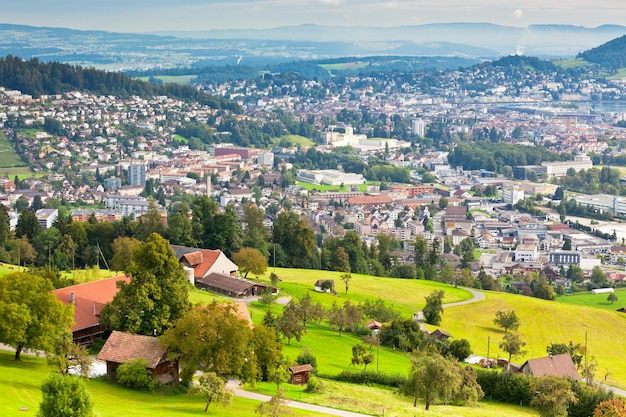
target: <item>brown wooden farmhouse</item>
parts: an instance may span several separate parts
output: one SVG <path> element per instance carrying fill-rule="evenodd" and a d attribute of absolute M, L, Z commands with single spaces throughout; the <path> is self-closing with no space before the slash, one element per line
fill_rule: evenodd
<path fill-rule="evenodd" d="M 148 368 L 156 379 L 163 384 L 178 382 L 178 363 L 168 361 L 165 350 L 161 345 L 158 338 L 149 336 L 138 335 L 117 331 L 113 331 L 97 357 L 98 360 L 106 361 L 107 371 L 107 375 L 115 381 L 117 368 L 123 363 L 131 361 L 140 358 L 147 360 Z"/>
<path fill-rule="evenodd" d="M 308 364 L 303 365 L 299 365 L 290 367 L 289 369 L 291 373 L 290 380 L 291 384 L 299 385 L 306 384 L 309 379 L 309 372 L 313 370 L 312 365 Z"/>

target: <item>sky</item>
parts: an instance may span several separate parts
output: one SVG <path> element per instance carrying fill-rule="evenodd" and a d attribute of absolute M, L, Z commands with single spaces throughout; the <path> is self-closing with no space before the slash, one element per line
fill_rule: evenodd
<path fill-rule="evenodd" d="M 62 27 L 85 30 L 103 30 L 119 32 L 196 31 L 218 29 L 257 29 L 306 24 L 389 27 L 393 26 L 456 22 L 485 22 L 508 26 L 525 27 L 532 24 L 564 24 L 591 27 L 607 24 L 626 25 L 626 0 L 431 0 L 0 0 L 0 23 L 7 23 L 37 26 Z"/>

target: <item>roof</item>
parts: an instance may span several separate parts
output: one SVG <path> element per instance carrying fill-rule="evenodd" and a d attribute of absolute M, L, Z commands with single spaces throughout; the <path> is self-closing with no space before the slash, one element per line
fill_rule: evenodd
<path fill-rule="evenodd" d="M 332 279 L 320 279 L 316 281 L 314 285 L 316 287 L 321 287 L 325 282 L 329 282 L 330 284 L 334 286 L 334 280 Z"/>
<path fill-rule="evenodd" d="M 170 245 L 174 251 L 176 256 L 179 261 L 184 261 L 190 265 L 194 270 L 194 274 L 195 278 L 203 277 L 211 269 L 223 252 L 218 249 L 216 250 L 193 248 L 175 245 Z M 238 268 L 234 263 L 235 267 L 236 270 Z M 225 255 L 222 255 L 227 259 Z"/>
<path fill-rule="evenodd" d="M 165 350 L 161 345 L 157 337 L 146 336 L 116 331 L 113 331 L 97 357 L 98 360 L 119 363 L 124 363 L 139 358 L 145 359 L 148 363 L 148 369 L 154 369 L 164 358 Z"/>
<path fill-rule="evenodd" d="M 522 367 L 522 371 L 528 369 L 530 374 L 537 377 L 546 376 L 568 377 L 579 381 L 581 378 L 569 354 L 565 353 L 566 354 L 553 355 L 545 357 L 532 359 L 527 360 Z"/>
<path fill-rule="evenodd" d="M 378 329 L 382 327 L 382 323 L 379 322 L 375 320 L 373 320 L 369 322 L 365 325 L 370 329 Z"/>
<path fill-rule="evenodd" d="M 240 278 L 231 277 L 231 276 L 218 273 L 211 273 L 205 277 L 197 279 L 196 282 L 210 287 L 214 287 L 234 293 L 241 293 L 256 285 L 261 286 L 266 286 L 263 284 L 250 281 Z"/>
<path fill-rule="evenodd" d="M 73 292 L 74 296 L 74 319 L 75 323 L 70 330 L 76 331 L 99 325 L 99 315 L 101 310 L 104 305 L 112 300 L 119 290 L 116 284 L 119 281 L 129 283 L 131 279 L 127 276 L 119 276 L 110 278 L 71 286 L 51 291 L 59 300 L 65 304 L 69 304 Z"/>
<path fill-rule="evenodd" d="M 298 365 L 290 367 L 289 370 L 293 373 L 309 372 L 313 370 L 313 366 L 310 364 L 305 364 L 303 365 Z"/>
<path fill-rule="evenodd" d="M 237 316 L 238 316 L 248 322 L 250 328 L 254 327 L 250 314 L 245 303 L 243 302 L 234 302 L 233 304 L 235 305 L 236 309 Z"/>

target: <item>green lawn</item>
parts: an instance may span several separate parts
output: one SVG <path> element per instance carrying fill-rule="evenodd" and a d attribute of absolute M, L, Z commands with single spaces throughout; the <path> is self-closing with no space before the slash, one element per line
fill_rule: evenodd
<path fill-rule="evenodd" d="M 19 168 L 28 170 L 29 173 L 30 171 L 26 166 L 26 165 L 15 151 L 13 147 L 3 132 L 0 132 L 0 174 L 6 175 L 4 172 L 3 168 Z"/>
<path fill-rule="evenodd" d="M 287 398 L 294 400 L 372 415 L 376 415 L 389 417 L 414 416 L 442 417 L 447 416 L 488 417 L 499 417 L 504 416 L 517 417 L 538 415 L 533 409 L 485 401 L 471 407 L 464 407 L 437 405 L 433 405 L 429 411 L 425 411 L 423 402 L 418 402 L 417 409 L 413 407 L 412 399 L 399 395 L 394 389 L 383 387 L 344 383 L 329 380 L 322 380 L 325 388 L 325 392 L 318 394 L 310 394 L 305 392 L 305 386 L 296 386 L 282 383 L 281 388 L 287 389 Z M 268 395 L 273 395 L 276 389 L 275 384 L 262 382 L 247 388 Z"/>
<path fill-rule="evenodd" d="M 625 288 L 615 290 L 615 294 L 619 300 L 612 304 L 607 300 L 608 294 L 591 294 L 591 292 L 577 293 L 557 297 L 557 301 L 567 304 L 598 308 L 610 311 L 614 311 L 625 306 L 626 306 L 626 289 Z"/>
<path fill-rule="evenodd" d="M 309 183 L 310 182 L 297 181 L 296 184 L 300 186 L 309 191 L 316 190 L 323 192 L 331 190 L 335 191 L 348 192 L 350 189 L 350 185 L 344 185 L 343 189 L 336 185 L 325 185 Z M 368 184 L 374 184 L 378 184 L 380 182 L 371 182 L 369 180 L 367 184 L 361 184 L 357 185 L 359 192 L 366 192 Z"/>
<path fill-rule="evenodd" d="M 232 407 L 226 407 L 212 405 L 207 414 L 203 414 L 204 400 L 196 395 L 179 394 L 175 395 L 168 395 L 131 390 L 99 380 L 87 380 L 86 384 L 94 404 L 95 415 L 99 417 L 150 417 L 154 416 L 183 417 L 191 415 L 212 415 L 228 417 L 253 416 L 258 402 L 234 397 Z M 41 398 L 40 385 L 51 372 L 44 359 L 22 354 L 22 360 L 18 362 L 13 361 L 13 354 L 9 352 L 0 352 L 0 393 L 0 415 L 4 417 L 13 417 L 36 416 Z M 322 415 L 315 413 L 294 410 L 294 416 Z M 21 412 L 20 408 L 29 408 Z"/>
<path fill-rule="evenodd" d="M 626 77 L 626 68 L 621 68 L 614 74 L 607 77 L 605 78 L 612 80 L 624 78 Z"/>
<path fill-rule="evenodd" d="M 274 145 L 279 146 L 281 142 L 286 141 L 291 146 L 312 147 L 315 143 L 313 140 L 299 135 L 282 135 L 284 136 L 276 137 L 272 138 L 271 141 Z"/>
<path fill-rule="evenodd" d="M 484 302 L 445 309 L 441 327 L 457 338 L 468 339 L 475 354 L 486 356 L 488 348 L 490 357 L 507 357 L 506 353 L 498 348 L 498 343 L 502 340 L 503 332 L 493 324 L 496 311 L 514 309 L 522 322 L 518 332 L 526 343 L 524 355 L 514 359 L 514 363 L 521 363 L 530 358 L 545 356 L 547 346 L 551 343 L 585 343 L 585 334 L 587 334 L 589 355 L 595 356 L 598 362 L 596 379 L 603 380 L 608 371 L 607 383 L 626 389 L 626 363 L 623 359 L 623 336 L 626 332 L 626 315 L 593 307 L 544 300 L 518 295 L 488 292 Z"/>
<path fill-rule="evenodd" d="M 552 62 L 553 64 L 562 68 L 565 69 L 573 68 L 583 66 L 588 64 L 590 63 L 582 59 L 559 59 L 557 60 L 553 60 Z"/>

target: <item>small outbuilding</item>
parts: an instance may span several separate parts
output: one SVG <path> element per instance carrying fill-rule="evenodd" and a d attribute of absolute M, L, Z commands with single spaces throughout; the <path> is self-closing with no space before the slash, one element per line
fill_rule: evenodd
<path fill-rule="evenodd" d="M 136 359 L 145 359 L 148 364 L 147 368 L 158 381 L 164 384 L 178 382 L 178 363 L 169 361 L 167 357 L 165 349 L 161 346 L 159 339 L 155 337 L 139 335 L 117 331 L 113 331 L 96 358 L 106 362 L 107 372 L 107 376 L 115 381 L 117 369 L 122 363 L 130 362 Z"/>
<path fill-rule="evenodd" d="M 330 279 L 320 279 L 315 282 L 314 286 L 314 290 L 317 292 L 324 292 L 333 293 L 335 292 L 334 287 L 334 280 Z"/>
<path fill-rule="evenodd" d="M 312 364 L 305 364 L 303 365 L 299 365 L 290 367 L 289 370 L 291 374 L 289 382 L 295 385 L 302 385 L 307 383 L 309 379 L 309 374 L 313 369 Z"/>
<path fill-rule="evenodd" d="M 597 294 L 601 294 L 614 293 L 614 289 L 612 288 L 599 288 L 591 290 L 591 293 L 595 295 Z"/>

